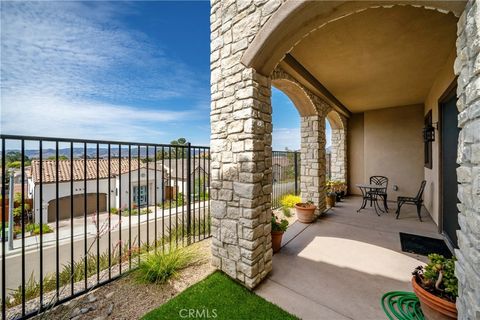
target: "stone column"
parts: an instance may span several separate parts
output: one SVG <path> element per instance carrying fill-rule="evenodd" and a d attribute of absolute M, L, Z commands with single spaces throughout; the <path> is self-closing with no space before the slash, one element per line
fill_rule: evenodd
<path fill-rule="evenodd" d="M 322 114 L 313 116 L 301 117 L 301 167 L 300 171 L 301 177 L 301 181 L 300 185 L 301 191 L 301 196 L 303 201 L 313 201 L 318 208 L 317 214 L 321 213 L 326 209 L 325 196 L 326 164 L 325 145 L 326 141 L 325 134 L 325 118 Z"/>
<path fill-rule="evenodd" d="M 271 229 L 270 221 L 272 213 L 271 208 L 272 177 L 271 138 L 272 127 L 271 120 L 271 84 L 269 79 L 242 65 L 240 60 L 250 41 L 270 15 L 280 6 L 281 2 L 257 1 L 246 1 L 212 0 L 211 8 L 211 175 L 212 259 L 212 264 L 249 288 L 255 287 L 267 274 L 272 268 Z"/>
<path fill-rule="evenodd" d="M 480 12 L 479 3 L 474 1 L 468 1 L 465 10 L 458 22 L 457 57 L 455 64 L 455 73 L 459 76 L 457 89 L 460 131 L 458 147 L 458 159 L 457 178 L 459 183 L 458 192 L 458 197 L 460 201 L 459 208 L 460 212 L 458 218 L 461 229 L 457 232 L 459 249 L 455 253 L 458 260 L 456 264 L 456 274 L 459 280 L 459 296 L 457 300 L 458 319 L 480 319 L 480 99 Z"/>
<path fill-rule="evenodd" d="M 346 129 L 342 128 L 332 128 L 331 135 L 331 179 L 336 180 L 347 181 L 346 172 L 347 165 L 346 160 L 347 160 L 346 149 Z"/>

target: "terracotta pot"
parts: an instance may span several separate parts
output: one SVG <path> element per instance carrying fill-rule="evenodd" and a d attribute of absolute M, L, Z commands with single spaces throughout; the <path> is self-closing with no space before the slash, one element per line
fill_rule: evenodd
<path fill-rule="evenodd" d="M 273 231 L 271 232 L 272 240 L 272 248 L 274 253 L 278 252 L 281 248 L 282 237 L 283 237 L 284 232 L 282 231 Z"/>
<path fill-rule="evenodd" d="M 414 292 L 418 298 L 420 302 L 421 308 L 427 320 L 442 320 L 457 319 L 457 311 L 455 303 L 449 301 L 441 298 L 427 291 L 420 286 L 417 282 L 415 275 L 412 279 L 412 285 Z"/>
<path fill-rule="evenodd" d="M 334 207 L 336 202 L 336 195 L 332 193 L 333 194 L 328 194 L 326 197 L 326 203 L 327 207 Z"/>
<path fill-rule="evenodd" d="M 315 214 L 316 207 L 315 205 L 311 205 L 307 207 L 301 206 L 306 204 L 300 203 L 297 204 L 295 204 L 296 213 L 298 221 L 304 223 L 310 223 L 314 221 L 315 217 L 314 212 Z"/>

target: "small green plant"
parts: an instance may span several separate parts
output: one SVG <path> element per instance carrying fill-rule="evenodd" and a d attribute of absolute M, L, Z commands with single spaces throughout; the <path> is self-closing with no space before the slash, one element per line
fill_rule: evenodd
<path fill-rule="evenodd" d="M 20 192 L 16 192 L 14 196 L 14 205 L 13 214 L 15 218 L 17 218 L 21 217 L 22 213 L 22 196 Z M 25 213 L 29 212 L 31 208 L 29 203 L 25 203 L 24 201 L 24 207 Z"/>
<path fill-rule="evenodd" d="M 169 279 L 176 276 L 179 271 L 197 262 L 199 258 L 199 255 L 195 248 L 189 247 L 184 247 L 182 248 L 176 248 L 164 254 L 157 252 L 147 254 L 144 260 L 140 262 L 137 273 L 139 281 L 154 283 L 164 283 Z"/>
<path fill-rule="evenodd" d="M 327 194 L 332 193 L 338 194 L 343 192 L 344 194 L 347 190 L 347 184 L 344 182 L 346 181 L 336 180 L 329 180 L 326 182 L 326 186 Z"/>
<path fill-rule="evenodd" d="M 309 201 L 303 202 L 298 204 L 299 207 L 306 208 L 310 208 L 315 207 L 314 202 L 310 200 L 307 200 Z"/>
<path fill-rule="evenodd" d="M 283 208 L 282 206 L 282 212 L 285 217 L 291 217 L 292 215 L 290 209 L 290 208 L 284 206 Z"/>
<path fill-rule="evenodd" d="M 130 210 L 126 208 L 121 210 L 121 215 L 124 216 L 129 216 L 129 215 L 133 216 L 144 215 L 148 213 L 152 213 L 153 211 L 150 209 L 144 208 L 139 211 L 138 208 L 132 208 L 132 210 Z"/>
<path fill-rule="evenodd" d="M 118 213 L 118 208 L 111 208 L 110 211 L 111 214 L 117 215 Z"/>
<path fill-rule="evenodd" d="M 142 209 L 140 212 L 141 216 L 142 215 L 149 213 L 152 213 L 152 210 L 150 209 L 144 208 L 146 209 Z"/>
<path fill-rule="evenodd" d="M 30 223 L 25 226 L 26 233 L 27 232 L 31 232 L 36 235 L 40 234 L 40 225 L 36 223 Z M 53 232 L 53 229 L 47 224 L 43 224 L 42 227 L 42 233 L 44 234 Z"/>
<path fill-rule="evenodd" d="M 165 209 L 172 208 L 180 207 L 184 205 L 184 195 L 181 193 L 179 193 L 176 199 L 167 200 L 162 204 L 157 205 Z"/>
<path fill-rule="evenodd" d="M 425 267 L 421 266 L 417 267 L 414 271 L 413 274 L 416 278 L 418 284 L 419 284 L 426 290 L 440 297 L 445 298 L 455 303 L 456 298 L 458 295 L 458 281 L 455 275 L 455 258 L 448 259 L 441 255 L 437 254 L 428 254 L 429 262 Z"/>
<path fill-rule="evenodd" d="M 27 301 L 32 299 L 38 296 L 40 292 L 40 287 L 39 285 L 34 278 L 33 273 L 32 273 L 29 278 L 27 282 L 25 284 L 25 300 Z M 23 294 L 22 286 L 20 286 L 16 289 L 10 289 L 12 292 L 9 298 L 6 302 L 8 308 L 17 305 L 21 303 Z"/>
<path fill-rule="evenodd" d="M 286 219 L 282 219 L 280 220 L 274 215 L 272 215 L 271 222 L 271 231 L 277 231 L 284 232 L 287 230 L 289 223 Z"/>
<path fill-rule="evenodd" d="M 292 208 L 296 205 L 295 204 L 299 203 L 301 202 L 301 198 L 298 196 L 291 194 L 287 194 L 281 198 L 280 202 L 283 207 Z"/>

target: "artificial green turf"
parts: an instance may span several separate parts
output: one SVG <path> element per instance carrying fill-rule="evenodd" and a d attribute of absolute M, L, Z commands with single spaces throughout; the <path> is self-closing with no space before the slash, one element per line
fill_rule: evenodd
<path fill-rule="evenodd" d="M 146 320 L 167 319 L 210 319 L 229 320 L 270 319 L 274 320 L 285 319 L 298 319 L 298 318 L 281 309 L 277 306 L 263 299 L 234 281 L 224 274 L 217 271 L 200 282 L 192 286 L 165 304 L 145 315 L 142 319 Z"/>

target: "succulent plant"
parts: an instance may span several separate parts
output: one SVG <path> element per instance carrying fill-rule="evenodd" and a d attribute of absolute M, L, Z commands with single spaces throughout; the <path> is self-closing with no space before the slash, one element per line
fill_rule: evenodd
<path fill-rule="evenodd" d="M 435 254 L 431 254 L 428 256 L 429 262 L 425 267 L 421 266 L 417 267 L 412 273 L 416 278 L 418 283 L 426 290 L 436 295 L 447 299 L 451 301 L 455 302 L 456 298 L 458 295 L 458 281 L 455 275 L 455 258 L 449 259 L 445 258 L 443 255 Z"/>
<path fill-rule="evenodd" d="M 284 232 L 287 230 L 289 223 L 286 219 L 281 219 L 280 222 L 276 215 L 272 215 L 271 222 L 271 231 L 279 231 Z"/>

